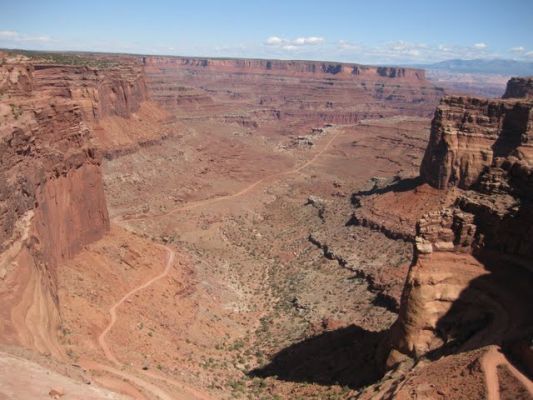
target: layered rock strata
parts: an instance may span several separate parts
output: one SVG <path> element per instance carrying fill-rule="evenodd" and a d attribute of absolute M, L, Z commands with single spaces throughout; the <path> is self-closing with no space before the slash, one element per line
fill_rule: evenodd
<path fill-rule="evenodd" d="M 402 78 L 417 81 L 425 81 L 425 71 L 421 69 L 397 67 L 388 67 L 370 66 L 358 64 L 337 63 L 313 61 L 274 60 L 258 59 L 221 59 L 174 57 L 164 57 L 151 56 L 142 58 L 145 66 L 163 67 L 208 69 L 213 71 L 242 72 L 262 74 L 278 74 L 299 76 L 328 75 L 350 79 L 358 77 Z"/>
<path fill-rule="evenodd" d="M 435 113 L 432 124 L 430 140 L 421 166 L 420 173 L 423 179 L 436 188 L 445 189 L 454 186 L 465 189 L 469 188 L 475 183 L 484 169 L 492 164 L 495 158 L 511 156 L 533 163 L 533 103 L 527 98 L 502 100 L 465 97 L 446 97 L 441 102 Z"/>
<path fill-rule="evenodd" d="M 429 116 L 444 92 L 425 79 L 424 71 L 410 68 L 381 67 L 350 64 L 303 61 L 224 59 L 211 59 L 172 57 L 144 57 L 142 61 L 146 72 L 148 89 L 153 98 L 170 110 L 183 108 L 200 113 L 202 118 L 217 118 L 223 103 L 225 110 L 234 108 L 239 113 L 245 108 L 256 107 L 257 111 L 247 115 L 259 125 L 265 120 L 308 121 L 313 124 L 321 123 L 352 124 L 364 118 L 378 118 L 397 114 L 423 116 Z"/>
<path fill-rule="evenodd" d="M 487 100 L 446 98 L 435 114 L 430 141 L 421 169 L 421 175 L 430 184 L 443 190 L 453 184 L 468 190 L 459 190 L 453 206 L 426 214 L 417 224 L 416 257 L 410 269 L 402 297 L 399 318 L 392 330 L 392 349 L 388 362 L 391 367 L 406 356 L 415 357 L 470 350 L 491 344 L 506 345 L 532 339 L 533 335 L 533 319 L 529 307 L 533 299 L 530 288 L 533 281 L 533 168 L 528 158 L 532 102 L 528 99 Z M 532 356 L 527 350 L 518 355 L 526 360 Z M 481 113 L 473 117 L 473 109 Z"/>
<path fill-rule="evenodd" d="M 513 78 L 508 82 L 506 90 L 502 98 L 529 98 L 533 97 L 533 77 L 529 77 L 527 78 Z"/>
<path fill-rule="evenodd" d="M 1 313 L 0 338 L 4 343 L 18 344 L 62 358 L 63 354 L 55 339 L 60 323 L 57 306 L 55 270 L 62 262 L 72 257 L 86 245 L 102 237 L 109 229 L 110 224 L 103 187 L 101 165 L 103 152 L 112 149 L 113 140 L 106 140 L 123 132 L 108 129 L 122 122 L 126 128 L 130 120 L 138 120 L 143 108 L 150 107 L 142 69 L 134 63 L 113 66 L 105 64 L 99 67 L 84 65 L 55 64 L 25 57 L 1 54 L 0 71 L 0 298 L 3 305 Z M 131 137 L 129 143 L 133 144 L 140 137 Z"/>

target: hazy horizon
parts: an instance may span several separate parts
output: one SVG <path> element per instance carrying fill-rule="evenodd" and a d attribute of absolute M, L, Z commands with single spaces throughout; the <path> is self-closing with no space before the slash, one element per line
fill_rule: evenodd
<path fill-rule="evenodd" d="M 145 4 L 119 1 L 108 4 L 100 0 L 87 5 L 62 1 L 47 4 L 33 1 L 5 4 L 0 20 L 0 47 L 42 51 L 79 51 L 166 55 L 200 57 L 261 58 L 321 60 L 370 64 L 424 64 L 453 59 L 509 59 L 533 62 L 533 34 L 529 18 L 533 11 L 533 2 L 517 0 L 504 3 L 496 1 L 451 1 L 444 5 L 413 1 L 400 4 L 388 1 L 377 4 L 364 4 L 341 1 L 332 6 L 313 1 L 294 1 L 287 4 L 275 1 L 244 4 L 234 1 L 221 2 L 209 1 L 197 4 L 156 1 Z"/>

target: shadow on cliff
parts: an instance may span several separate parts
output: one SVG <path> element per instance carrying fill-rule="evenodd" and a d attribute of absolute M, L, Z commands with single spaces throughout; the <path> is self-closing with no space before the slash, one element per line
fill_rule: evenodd
<path fill-rule="evenodd" d="M 385 186 L 381 186 L 376 182 L 373 188 L 366 190 L 361 190 L 352 194 L 351 201 L 354 206 L 359 207 L 360 205 L 360 198 L 362 197 L 374 195 L 379 194 L 384 194 L 390 192 L 404 192 L 412 190 L 424 183 L 421 177 L 419 176 L 414 178 L 408 178 L 400 179 L 399 177 L 395 177 L 393 181 Z"/>
<path fill-rule="evenodd" d="M 356 389 L 374 382 L 382 377 L 381 368 L 376 357 L 378 346 L 388 331 L 372 332 L 354 325 L 346 327 L 332 331 L 328 331 L 285 348 L 275 355 L 269 364 L 261 368 L 250 371 L 248 375 L 252 377 L 273 377 L 285 381 L 326 385 L 332 385 L 336 384 Z"/>
<path fill-rule="evenodd" d="M 533 272 L 516 257 L 504 256 L 500 252 L 490 251 L 482 251 L 475 256 L 485 267 L 488 273 L 473 279 L 444 316 L 439 319 L 436 329 L 445 344 L 427 355 L 431 359 L 436 359 L 449 354 L 469 351 L 490 345 L 500 345 L 504 349 L 513 348 L 517 343 L 524 342 L 530 343 L 533 338 L 533 313 L 531 309 L 533 302 Z M 524 364 L 525 360 L 533 357 L 533 352 L 529 350 L 530 354 L 522 354 L 517 357 L 512 357 L 516 362 L 516 367 L 521 369 L 531 376 L 533 368 Z M 519 360 L 523 355 L 524 360 Z"/>
<path fill-rule="evenodd" d="M 502 124 L 501 130 L 496 141 L 493 144 L 492 149 L 495 157 L 505 157 L 509 155 L 518 147 L 522 144 L 522 133 L 527 132 L 527 128 L 529 119 L 529 109 L 519 104 L 515 104 L 511 110 L 505 114 Z"/>

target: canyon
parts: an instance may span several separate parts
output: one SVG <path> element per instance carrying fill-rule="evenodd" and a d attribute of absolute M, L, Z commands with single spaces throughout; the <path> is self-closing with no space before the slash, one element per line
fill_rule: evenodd
<path fill-rule="evenodd" d="M 0 327 L 0 398 L 264 399 L 447 398 L 532 399 L 533 395 L 531 284 L 533 208 L 532 79 L 512 78 L 502 99 L 447 95 L 418 69 L 327 62 L 0 51 L 0 144 L 1 148 Z"/>

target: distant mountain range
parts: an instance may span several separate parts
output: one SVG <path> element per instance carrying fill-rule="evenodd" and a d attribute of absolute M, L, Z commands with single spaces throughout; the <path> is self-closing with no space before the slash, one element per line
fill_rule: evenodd
<path fill-rule="evenodd" d="M 431 64 L 424 64 L 410 65 L 430 70 L 437 70 L 460 73 L 469 73 L 496 74 L 512 76 L 533 76 L 533 62 L 520 61 L 504 59 L 475 59 L 471 60 L 453 59 Z"/>

